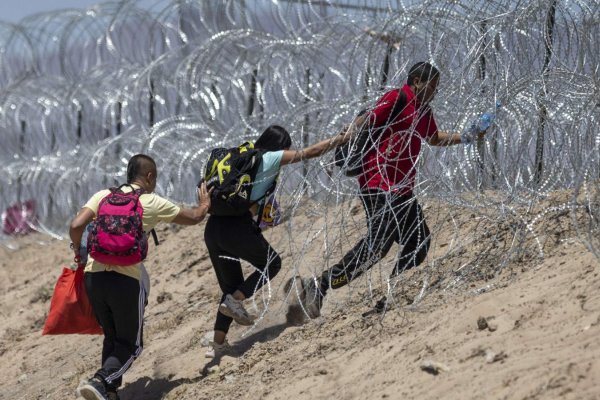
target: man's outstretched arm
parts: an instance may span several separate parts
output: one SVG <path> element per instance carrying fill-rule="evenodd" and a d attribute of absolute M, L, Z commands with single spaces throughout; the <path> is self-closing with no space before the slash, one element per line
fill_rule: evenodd
<path fill-rule="evenodd" d="M 451 133 L 438 131 L 429 138 L 427 142 L 432 146 L 450 146 L 459 144 L 463 143 L 461 139 L 461 135 L 458 133 Z M 479 134 L 479 139 L 483 138 L 487 132 L 485 131 Z"/>
<path fill-rule="evenodd" d="M 171 222 L 182 225 L 194 225 L 200 223 L 206 216 L 211 205 L 210 196 L 212 189 L 208 192 L 206 182 L 203 182 L 199 188 L 197 188 L 198 200 L 198 206 L 193 208 L 182 208 L 176 217 Z"/>

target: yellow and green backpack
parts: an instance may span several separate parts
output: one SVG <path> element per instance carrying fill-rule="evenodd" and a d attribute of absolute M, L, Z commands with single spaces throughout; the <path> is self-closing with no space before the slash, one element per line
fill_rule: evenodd
<path fill-rule="evenodd" d="M 255 201 L 249 201 L 253 185 L 264 151 L 260 149 L 255 149 L 251 142 L 246 142 L 239 146 L 232 148 L 216 148 L 211 151 L 205 166 L 204 180 L 209 191 L 212 187 L 210 214 L 224 216 L 238 216 L 246 213 Z"/>

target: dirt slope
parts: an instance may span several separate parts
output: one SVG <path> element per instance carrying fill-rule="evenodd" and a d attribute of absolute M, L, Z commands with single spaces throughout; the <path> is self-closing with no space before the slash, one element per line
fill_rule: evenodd
<path fill-rule="evenodd" d="M 423 298 L 418 297 L 426 271 L 432 272 L 431 264 L 403 274 L 394 293 L 393 308 L 386 313 L 363 316 L 385 289 L 383 279 L 394 258 L 390 256 L 371 275 L 360 278 L 348 288 L 331 292 L 324 307 L 322 317 L 300 326 L 286 326 L 286 302 L 283 285 L 296 267 L 303 274 L 322 269 L 323 247 L 306 244 L 323 221 L 305 212 L 294 218 L 294 233 L 291 237 L 283 226 L 266 233 L 285 261 L 283 271 L 249 308 L 260 314 L 269 305 L 260 322 L 250 330 L 234 325 L 229 336 L 233 352 L 213 362 L 204 357 L 203 336 L 211 330 L 219 293 L 202 238 L 203 226 L 184 228 L 165 226 L 159 232 L 162 244 L 152 252 L 146 265 L 151 274 L 152 287 L 146 317 L 144 352 L 125 376 L 121 399 L 410 399 L 600 399 L 600 266 L 597 258 L 577 240 L 576 233 L 555 215 L 542 227 L 551 241 L 543 242 L 544 257 L 517 258 L 496 274 L 485 274 L 459 287 L 447 284 L 457 276 L 461 260 L 475 258 L 475 253 L 458 252 L 434 268 L 440 277 Z M 0 367 L 4 375 L 0 387 L 0 399 L 73 399 L 77 383 L 98 368 L 101 342 L 100 336 L 66 336 L 44 337 L 40 335 L 55 280 L 69 255 L 67 242 L 35 234 L 16 240 L 17 251 L 0 246 Z M 443 255 L 457 225 L 439 223 L 431 255 Z M 359 225 L 349 233 L 349 245 L 361 231 L 359 211 L 354 212 Z M 469 237 L 469 219 L 463 220 L 464 238 Z M 341 252 L 332 249 L 334 260 Z"/>

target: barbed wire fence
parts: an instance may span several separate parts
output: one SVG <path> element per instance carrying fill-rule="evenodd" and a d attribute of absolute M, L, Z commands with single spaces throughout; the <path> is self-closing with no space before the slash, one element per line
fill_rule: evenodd
<path fill-rule="evenodd" d="M 425 146 L 420 158 L 417 195 L 423 202 L 432 233 L 443 232 L 432 245 L 439 248 L 429 256 L 421 296 L 431 287 L 435 271 L 446 271 L 437 286 L 457 287 L 473 277 L 492 276 L 523 255 L 542 256 L 550 245 L 546 237 L 551 215 L 567 215 L 576 227 L 578 238 L 600 259 L 600 41 L 600 2 L 596 0 L 398 1 L 342 0 L 304 1 L 183 0 L 158 2 L 150 9 L 135 1 L 106 1 L 89 8 L 32 15 L 15 24 L 0 23 L 0 126 L 1 136 L 0 209 L 21 208 L 33 200 L 36 216 L 29 228 L 60 238 L 77 209 L 97 190 L 124 181 L 127 159 L 138 152 L 146 152 L 159 162 L 158 192 L 176 201 L 192 204 L 203 161 L 214 146 L 231 146 L 256 137 L 267 125 L 277 123 L 291 130 L 295 148 L 329 137 L 350 122 L 359 109 L 373 104 L 385 90 L 402 85 L 409 67 L 417 61 L 429 61 L 441 71 L 440 90 L 432 105 L 441 130 L 460 132 L 483 111 L 492 109 L 498 100 L 502 103 L 495 127 L 486 139 L 473 145 L 436 149 Z M 292 270 L 317 275 L 353 243 L 347 238 L 363 234 L 365 229 L 351 204 L 359 189 L 355 181 L 343 175 L 328 156 L 284 169 L 278 190 L 288 217 L 308 216 L 305 243 L 290 240 L 297 227 L 284 223 L 281 244 L 292 247 Z M 323 255 L 319 263 L 308 262 L 308 249 L 318 243 Z M 0 242 L 8 246 L 14 233 L 2 232 Z M 303 197 L 316 200 L 311 207 L 300 207 Z M 467 254 L 466 246 L 478 250 Z"/>

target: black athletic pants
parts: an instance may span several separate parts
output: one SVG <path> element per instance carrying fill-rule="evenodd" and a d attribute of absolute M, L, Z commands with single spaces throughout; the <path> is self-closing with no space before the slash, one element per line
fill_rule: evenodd
<path fill-rule="evenodd" d="M 281 258 L 269 244 L 263 236 L 261 230 L 249 213 L 243 216 L 234 217 L 216 216 L 210 216 L 205 227 L 204 237 L 219 285 L 223 293 L 221 301 L 228 295 L 240 290 L 248 298 L 252 297 L 256 291 L 277 274 L 281 267 Z M 227 333 L 233 320 L 218 311 L 215 323 L 214 329 Z M 244 279 L 240 258 L 253 265 L 257 269 L 248 278 Z"/>
<path fill-rule="evenodd" d="M 403 244 L 403 248 L 393 271 L 391 275 L 396 275 L 407 269 L 417 266 L 425 259 L 430 245 L 430 232 L 423 215 L 421 208 L 414 197 L 409 195 L 401 196 L 393 193 L 376 190 L 366 190 L 361 192 L 361 198 L 366 214 L 368 225 L 368 232 L 343 258 L 340 262 L 323 272 L 321 279 L 321 290 L 324 296 L 329 287 L 336 289 L 344 286 L 370 268 L 388 253 L 393 243 Z"/>
<path fill-rule="evenodd" d="M 106 271 L 102 272 L 85 273 L 84 280 L 87 293 L 96 316 L 104 332 L 104 337 L 101 361 L 103 366 L 94 374 L 104 380 L 110 389 L 117 389 L 122 384 L 122 376 L 141 353 L 143 348 L 143 316 L 147 297 L 142 285 L 137 279 L 115 272 Z"/>

